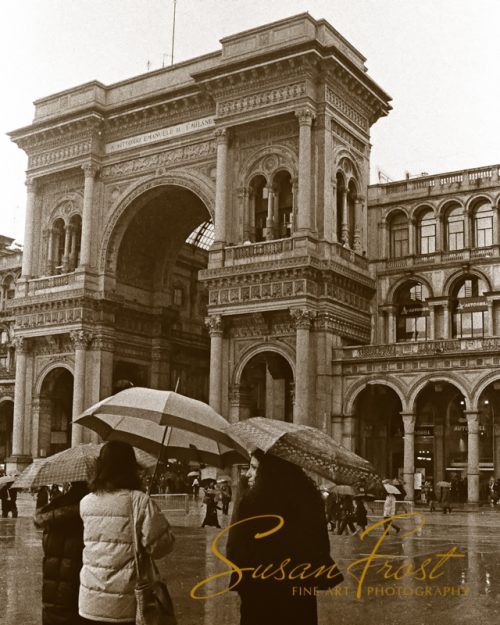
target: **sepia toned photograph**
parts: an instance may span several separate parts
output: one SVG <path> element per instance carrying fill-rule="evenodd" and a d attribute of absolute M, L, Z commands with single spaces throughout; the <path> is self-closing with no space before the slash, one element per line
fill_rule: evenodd
<path fill-rule="evenodd" d="M 500 74 L 500 4 L 495 0 L 203 0 L 6 0 L 2 3 L 0 133 L 3 193 L 0 228 L 0 625 L 430 625 L 461 625 L 498 620 L 500 581 Z"/>

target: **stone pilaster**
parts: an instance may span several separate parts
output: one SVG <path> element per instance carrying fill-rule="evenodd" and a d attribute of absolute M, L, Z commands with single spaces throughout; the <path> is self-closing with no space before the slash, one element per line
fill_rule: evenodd
<path fill-rule="evenodd" d="M 35 211 L 36 185 L 36 181 L 33 177 L 28 177 L 25 182 L 27 190 L 27 194 L 25 220 L 24 241 L 22 261 L 22 277 L 27 278 L 31 277 L 33 273 L 33 255 Z"/>
<path fill-rule="evenodd" d="M 222 405 L 222 356 L 223 334 L 223 321 L 221 315 L 211 315 L 204 320 L 210 335 L 210 368 L 209 391 L 209 404 L 215 411 L 220 413 Z"/>
<path fill-rule="evenodd" d="M 356 419 L 352 416 L 347 416 L 343 418 L 342 423 L 343 428 L 342 435 L 342 444 L 348 449 L 355 452 L 356 426 Z"/>
<path fill-rule="evenodd" d="M 310 331 L 313 319 L 316 315 L 315 311 L 305 308 L 291 308 L 290 314 L 295 324 L 296 330 L 296 353 L 295 390 L 294 423 L 309 425 L 313 423 L 311 412 L 312 407 L 311 398 L 311 366 L 312 360 L 310 338 Z"/>
<path fill-rule="evenodd" d="M 15 467 L 22 466 L 29 463 L 30 459 L 30 450 L 25 448 L 25 433 L 27 426 L 26 402 L 27 366 L 27 362 L 30 346 L 27 337 L 18 336 L 13 339 L 13 344 L 15 348 L 16 362 L 14 400 L 12 457 L 6 461 L 10 464 L 13 463 Z"/>
<path fill-rule="evenodd" d="M 348 210 L 348 205 L 347 190 L 344 186 L 340 191 L 341 193 L 342 211 L 341 234 L 341 241 L 344 246 L 349 247 L 349 233 Z"/>
<path fill-rule="evenodd" d="M 92 333 L 84 330 L 78 330 L 70 333 L 70 337 L 75 349 L 75 362 L 74 377 L 73 398 L 72 415 L 73 421 L 82 413 L 85 407 L 85 384 L 86 362 L 87 350 L 93 338 Z M 73 423 L 72 428 L 71 444 L 74 446 L 84 442 L 84 427 Z"/>
<path fill-rule="evenodd" d="M 412 413 L 401 413 L 404 427 L 404 465 L 403 469 L 405 488 L 407 494 L 406 499 L 413 501 L 414 499 L 414 483 L 415 461 L 415 433 L 416 415 Z"/>
<path fill-rule="evenodd" d="M 353 242 L 353 248 L 356 253 L 361 254 L 362 250 L 363 228 L 363 208 L 365 199 L 361 196 L 358 196 L 355 201 L 355 226 Z"/>
<path fill-rule="evenodd" d="M 80 262 L 81 267 L 89 267 L 91 263 L 92 219 L 92 214 L 95 178 L 99 170 L 95 163 L 90 162 L 84 164 L 82 168 L 84 172 L 84 190 L 81 239 Z"/>
<path fill-rule="evenodd" d="M 311 200 L 311 129 L 315 114 L 308 107 L 296 112 L 299 124 L 299 150 L 298 195 L 298 208 L 297 223 L 299 233 L 305 234 L 311 231 L 312 227 Z"/>
<path fill-rule="evenodd" d="M 222 246 L 226 244 L 227 232 L 226 184 L 227 176 L 227 164 L 228 144 L 229 134 L 227 128 L 218 128 L 215 132 L 216 143 L 217 147 L 216 180 L 215 215 L 215 224 L 214 243 L 218 243 Z"/>
<path fill-rule="evenodd" d="M 473 411 L 466 411 L 468 434 L 468 451 L 467 474 L 468 498 L 468 503 L 477 504 L 479 501 L 479 417 L 477 412 Z"/>

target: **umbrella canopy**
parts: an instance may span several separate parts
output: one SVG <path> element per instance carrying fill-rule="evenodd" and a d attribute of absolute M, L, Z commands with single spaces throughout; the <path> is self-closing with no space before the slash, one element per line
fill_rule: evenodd
<path fill-rule="evenodd" d="M 167 426 L 192 433 L 210 440 L 215 441 L 229 448 L 233 447 L 234 443 L 224 431 L 229 423 L 208 405 L 202 402 L 171 391 L 167 391 L 138 387 L 133 387 L 124 390 L 97 403 L 85 411 L 76 419 L 76 423 L 88 427 L 101 435 L 101 431 L 108 432 L 108 427 L 102 425 L 103 418 L 114 417 L 131 417 L 138 421 L 150 422 L 157 425 Z"/>
<path fill-rule="evenodd" d="M 189 477 L 199 477 L 199 471 L 191 471 L 186 475 Z"/>
<path fill-rule="evenodd" d="M 330 492 L 340 495 L 349 495 L 353 497 L 357 494 L 355 489 L 352 486 L 343 484 L 344 485 L 337 485 L 331 488 Z"/>
<path fill-rule="evenodd" d="M 382 484 L 380 478 L 376 473 L 371 463 L 341 445 L 323 432 L 315 428 L 261 417 L 254 417 L 231 425 L 225 430 L 229 435 L 242 443 L 250 453 L 258 449 L 272 454 L 333 481 L 338 484 L 348 484 L 354 486 L 361 482 L 368 491 L 378 487 Z"/>
<path fill-rule="evenodd" d="M 389 494 L 397 495 L 401 495 L 401 491 L 396 486 L 391 483 L 384 482 L 383 486 L 386 492 Z"/>
<path fill-rule="evenodd" d="M 15 481 L 16 477 L 17 476 L 11 475 L 7 476 L 0 477 L 0 491 L 4 489 L 10 487 L 11 484 Z"/>
<path fill-rule="evenodd" d="M 447 481 L 438 481 L 436 485 L 438 487 L 447 488 L 451 488 L 451 483 Z"/>
<path fill-rule="evenodd" d="M 89 443 L 76 446 L 42 459 L 37 459 L 15 480 L 13 488 L 37 488 L 45 485 L 79 481 L 87 481 L 91 478 L 102 444 Z M 144 469 L 154 468 L 156 461 L 151 455 L 139 450 L 135 450 L 137 462 Z"/>
<path fill-rule="evenodd" d="M 203 435 L 190 432 L 174 427 L 168 427 L 165 433 L 165 427 L 149 420 L 135 417 L 101 413 L 92 416 L 79 418 L 77 421 L 95 431 L 105 440 L 118 440 L 127 442 L 136 447 L 154 455 L 165 461 L 172 458 L 185 461 L 193 461 L 222 467 L 223 466 L 244 460 L 245 456 L 230 447 L 216 440 L 212 440 Z M 227 435 L 223 435 L 224 440 L 230 440 Z M 226 421 L 221 417 L 226 425 Z"/>

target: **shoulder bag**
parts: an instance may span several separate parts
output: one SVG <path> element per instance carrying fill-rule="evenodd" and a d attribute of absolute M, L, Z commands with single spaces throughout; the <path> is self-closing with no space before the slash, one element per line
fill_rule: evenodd
<path fill-rule="evenodd" d="M 131 495 L 131 517 L 136 575 L 137 576 L 135 589 L 136 605 L 136 625 L 177 625 L 172 599 L 165 583 L 161 581 L 159 573 L 152 557 L 142 547 L 138 531 L 138 524 L 134 509 L 133 501 Z"/>

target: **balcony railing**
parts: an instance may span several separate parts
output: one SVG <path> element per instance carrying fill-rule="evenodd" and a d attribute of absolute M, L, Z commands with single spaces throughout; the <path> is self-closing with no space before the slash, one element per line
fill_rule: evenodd
<path fill-rule="evenodd" d="M 30 280 L 28 284 L 28 293 L 31 295 L 37 292 L 49 289 L 63 287 L 74 284 L 76 282 L 74 273 L 63 274 L 40 278 Z"/>
<path fill-rule="evenodd" d="M 431 254 L 421 255 L 413 255 L 400 258 L 390 258 L 383 261 L 386 270 L 393 270 L 409 268 L 415 266 L 419 267 L 427 265 L 436 265 L 442 263 L 448 263 L 460 261 L 466 261 L 474 259 L 485 258 L 500 257 L 500 246 L 494 245 L 489 247 L 470 249 L 465 249 L 453 251 L 439 251 Z"/>
<path fill-rule="evenodd" d="M 404 342 L 391 344 L 350 347 L 343 349 L 343 357 L 346 359 L 376 359 L 425 355 L 433 355 L 459 353 L 475 351 L 500 352 L 500 337 L 484 337 L 482 338 L 465 338 L 433 340 L 418 342 Z"/>

